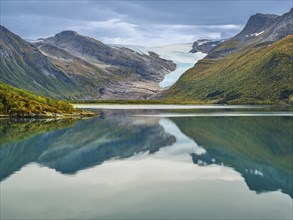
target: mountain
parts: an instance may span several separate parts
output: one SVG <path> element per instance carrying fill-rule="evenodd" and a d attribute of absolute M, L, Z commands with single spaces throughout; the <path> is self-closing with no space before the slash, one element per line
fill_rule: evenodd
<path fill-rule="evenodd" d="M 195 66 L 184 73 L 181 77 L 164 95 L 166 100 L 183 101 L 201 101 L 212 103 L 229 103 L 233 104 L 240 103 L 293 103 L 293 80 L 292 67 L 293 47 L 292 8 L 291 11 L 281 16 L 267 15 L 262 15 L 258 14 L 251 17 L 243 30 L 236 36 L 219 44 L 202 60 L 199 61 Z M 256 31 L 258 33 L 251 33 Z"/>
<path fill-rule="evenodd" d="M 161 59 L 156 53 L 151 53 L 143 55 L 131 50 L 124 48 L 116 48 L 108 46 L 94 39 L 80 35 L 72 31 L 64 31 L 50 38 L 40 40 L 34 44 L 27 42 L 1 25 L 0 42 L 1 70 L 0 81 L 19 88 L 26 89 L 40 95 L 45 95 L 56 98 L 75 99 L 145 99 L 154 94 L 160 89 L 158 84 L 163 78 L 165 74 L 175 69 L 176 65 L 169 60 Z"/>
<path fill-rule="evenodd" d="M 51 63 L 49 59 L 45 56 L 35 47 L 31 44 L 25 41 L 18 36 L 14 34 L 4 27 L 0 25 L 0 60 L 1 66 L 0 73 L 0 81 L 16 87 L 26 89 L 35 93 L 55 97 L 68 97 L 71 93 L 73 96 L 76 92 L 76 88 L 78 88 L 78 84 L 71 80 L 71 78 Z M 84 92 L 81 87 L 80 92 Z"/>
<path fill-rule="evenodd" d="M 192 51 L 191 49 L 190 53 L 195 53 L 200 52 L 208 54 L 211 50 L 221 42 L 222 42 L 221 40 L 217 41 L 210 40 L 206 39 L 200 39 L 196 41 L 195 41 L 192 46 Z"/>
<path fill-rule="evenodd" d="M 262 14 L 258 13 L 250 17 L 247 23 L 242 31 L 234 37 L 219 44 L 209 53 L 208 57 L 212 59 L 216 59 L 224 57 L 229 54 L 238 50 L 244 49 L 248 47 L 252 47 L 262 43 L 263 44 L 270 44 L 279 40 L 293 33 L 293 8 L 287 13 L 283 14 L 282 16 L 267 14 Z"/>
<path fill-rule="evenodd" d="M 160 59 L 159 56 L 152 52 L 147 55 L 138 53 L 126 48 L 116 47 L 112 47 L 108 46 L 97 40 L 79 34 L 73 31 L 64 31 L 52 37 L 48 38 L 43 41 L 42 44 L 47 44 L 56 46 L 63 49 L 68 52 L 80 58 L 88 61 L 98 65 L 104 66 L 106 70 L 110 68 L 114 68 L 121 74 L 129 74 L 129 72 L 134 72 L 140 76 L 144 79 L 157 80 L 162 78 L 166 72 L 175 68 L 172 62 L 166 60 Z M 112 73 L 112 70 L 108 71 Z"/>
<path fill-rule="evenodd" d="M 163 80 L 165 74 L 168 73 L 176 68 L 175 64 L 169 60 L 163 59 L 157 54 L 153 52 L 150 52 L 143 54 L 127 48 L 123 47 L 108 46 L 97 40 L 79 34 L 73 31 L 64 31 L 62 32 L 35 44 L 43 54 L 45 54 L 53 59 L 55 63 L 60 61 L 60 51 L 62 51 L 63 58 L 69 59 L 73 56 L 103 70 L 104 74 L 106 80 L 101 85 L 97 98 L 102 99 L 146 99 L 160 91 L 159 82 Z M 45 49 L 48 47 L 52 47 L 55 51 Z M 59 52 L 55 52 L 57 48 Z"/>
<path fill-rule="evenodd" d="M 56 98 L 69 99 L 83 99 L 89 97 L 96 97 L 98 93 L 100 86 L 106 78 L 101 69 L 72 56 L 68 60 L 64 59 L 58 59 L 58 62 L 40 51 L 36 46 L 22 39 L 1 25 L 0 40 L 0 54 L 1 70 L 0 81 L 13 86 L 31 91 L 38 95 L 44 95 Z"/>

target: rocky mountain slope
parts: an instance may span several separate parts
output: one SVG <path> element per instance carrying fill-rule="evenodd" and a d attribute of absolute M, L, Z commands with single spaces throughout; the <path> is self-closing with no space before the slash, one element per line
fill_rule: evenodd
<path fill-rule="evenodd" d="M 292 8 L 289 12 L 281 16 L 256 14 L 249 19 L 247 24 L 243 30 L 236 36 L 218 45 L 208 54 L 206 58 L 200 61 L 192 68 L 184 73 L 180 79 L 165 93 L 165 100 L 192 101 L 201 101 L 213 103 L 293 103 L 293 74 L 292 70 L 293 44 L 293 29 Z"/>
<path fill-rule="evenodd" d="M 0 81 L 19 88 L 26 89 L 35 93 L 45 95 L 56 98 L 75 99 L 145 99 L 155 94 L 160 90 L 159 83 L 163 78 L 165 74 L 175 69 L 176 65 L 170 61 L 160 58 L 156 53 L 143 54 L 139 54 L 134 51 L 124 48 L 116 48 L 110 47 L 97 40 L 80 35 L 72 31 L 64 31 L 52 37 L 33 44 L 27 42 L 1 25 L 0 42 L 1 70 Z"/>
<path fill-rule="evenodd" d="M 222 42 L 221 40 L 215 41 L 207 39 L 200 39 L 196 41 L 195 41 L 192 46 L 192 51 L 191 49 L 190 53 L 195 53 L 200 52 L 208 54 L 206 53 L 208 53 L 216 46 L 221 42 Z"/>
<path fill-rule="evenodd" d="M 161 79 L 164 74 L 164 70 L 167 72 L 175 66 L 169 61 L 161 59 L 157 54 L 151 52 L 147 55 L 138 53 L 126 48 L 116 47 L 110 47 L 95 39 L 80 35 L 73 31 L 64 31 L 52 37 L 48 38 L 43 41 L 42 44 L 47 44 L 56 46 L 80 58 L 101 66 L 105 67 L 105 71 L 108 67 L 109 72 L 114 71 L 110 68 L 116 69 L 120 74 L 129 74 L 129 72 L 134 72 L 138 74 L 143 78 L 146 79 L 156 80 Z"/>
<path fill-rule="evenodd" d="M 52 37 L 48 38 L 36 44 L 40 51 L 53 59 L 56 64 L 60 61 L 58 54 L 61 50 L 64 56 L 68 55 L 73 56 L 98 68 L 103 70 L 106 80 L 102 82 L 99 91 L 98 99 L 146 99 L 158 93 L 162 90 L 158 84 L 163 79 L 165 74 L 176 68 L 176 65 L 170 61 L 160 58 L 155 52 L 148 52 L 148 54 L 142 54 L 127 48 L 121 47 L 110 47 L 95 39 L 80 35 L 73 31 L 64 31 Z M 47 47 L 55 48 L 55 51 L 51 50 L 46 50 Z M 55 53 L 57 48 L 59 52 Z"/>

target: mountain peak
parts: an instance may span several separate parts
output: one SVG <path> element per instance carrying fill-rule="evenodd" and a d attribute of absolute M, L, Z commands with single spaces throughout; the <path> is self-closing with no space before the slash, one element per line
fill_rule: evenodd
<path fill-rule="evenodd" d="M 242 40 L 246 39 L 247 36 L 257 35 L 264 32 L 264 30 L 270 26 L 275 22 L 277 21 L 277 20 L 280 16 L 272 14 L 267 14 L 257 13 L 257 14 L 250 16 L 250 17 L 247 22 L 247 23 L 244 28 L 239 34 L 234 37 L 237 39 L 242 39 Z"/>
<path fill-rule="evenodd" d="M 256 14 L 251 16 L 248 21 L 244 29 L 242 30 L 247 33 L 245 34 L 250 34 L 262 31 L 272 24 L 272 23 L 276 21 L 276 19 L 280 16 L 271 14 L 264 14 L 258 13 Z"/>
<path fill-rule="evenodd" d="M 54 37 L 58 38 L 62 37 L 73 36 L 79 35 L 76 31 L 68 30 L 64 31 L 63 31 L 55 35 Z"/>
<path fill-rule="evenodd" d="M 7 34 L 12 34 L 12 32 L 5 27 L 1 25 L 0 26 L 0 35 Z"/>
<path fill-rule="evenodd" d="M 7 29 L 8 31 L 8 29 L 1 25 L 0 24 L 0 28 L 2 32 L 2 29 L 6 31 Z"/>
<path fill-rule="evenodd" d="M 194 53 L 200 52 L 204 53 L 208 53 L 222 41 L 218 40 L 202 39 L 200 39 L 198 40 L 193 43 L 192 50 L 189 52 Z"/>

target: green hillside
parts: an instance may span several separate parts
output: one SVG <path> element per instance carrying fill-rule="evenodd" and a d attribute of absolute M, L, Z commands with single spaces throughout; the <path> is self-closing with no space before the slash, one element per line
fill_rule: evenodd
<path fill-rule="evenodd" d="M 82 114 L 78 110 L 74 109 L 70 103 L 66 101 L 55 100 L 45 97 L 41 96 L 37 96 L 32 93 L 25 90 L 18 89 L 0 82 L 0 114 L 7 115 L 22 117 L 26 116 L 29 117 L 42 116 L 46 117 L 51 116 L 58 116 L 68 114 Z"/>
<path fill-rule="evenodd" d="M 164 100 L 183 101 L 194 101 L 198 100 L 213 103 L 228 103 L 232 104 L 243 103 L 293 103 L 293 68 L 292 64 L 293 58 L 293 35 L 290 35 L 285 38 L 272 44 L 260 44 L 250 48 L 244 48 L 227 56 L 222 59 L 215 60 L 206 58 L 200 61 L 192 68 L 183 74 L 182 76 L 164 95 Z"/>

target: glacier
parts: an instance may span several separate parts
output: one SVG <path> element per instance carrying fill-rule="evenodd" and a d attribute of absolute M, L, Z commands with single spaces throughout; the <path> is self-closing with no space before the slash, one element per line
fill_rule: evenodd
<path fill-rule="evenodd" d="M 160 57 L 165 59 L 172 60 L 176 65 L 176 69 L 173 71 L 165 75 L 163 80 L 159 84 L 161 88 L 167 88 L 173 85 L 180 77 L 183 73 L 194 66 L 198 61 L 206 56 L 206 54 L 201 52 L 193 53 L 188 53 L 192 48 L 192 43 L 185 43 L 183 44 L 175 44 L 162 46 L 150 47 L 146 47 L 134 45 L 116 45 L 114 46 L 128 48 L 132 50 L 142 54 L 146 54 L 150 51 L 157 53 Z"/>

